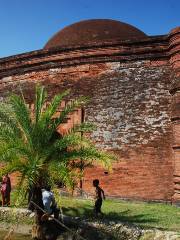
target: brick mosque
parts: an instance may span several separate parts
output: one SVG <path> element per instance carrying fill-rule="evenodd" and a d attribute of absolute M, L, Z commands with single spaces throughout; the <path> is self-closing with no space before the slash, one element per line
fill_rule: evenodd
<path fill-rule="evenodd" d="M 62 29 L 49 40 L 43 49 L 3 58 L 0 59 L 0 94 L 1 100 L 8 94 L 22 88 L 30 105 L 32 101 L 35 83 L 43 83 L 52 96 L 66 89 L 71 89 L 70 99 L 81 95 L 89 96 L 91 100 L 83 110 L 79 109 L 72 114 L 67 123 L 62 126 L 60 131 L 65 132 L 68 127 L 84 119 L 97 125 L 97 129 L 90 135 L 97 147 L 115 152 L 119 160 L 113 163 L 113 172 L 109 172 L 98 166 L 86 169 L 83 181 L 83 190 L 93 192 L 92 183 L 93 178 L 99 178 L 102 186 L 108 196 L 129 199 L 151 200 L 180 202 L 180 27 L 173 28 L 167 35 L 149 36 L 131 25 L 113 20 L 97 19 L 78 22 Z"/>

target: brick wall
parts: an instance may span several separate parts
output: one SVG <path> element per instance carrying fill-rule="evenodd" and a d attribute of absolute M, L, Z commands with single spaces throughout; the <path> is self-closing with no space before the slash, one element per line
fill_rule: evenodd
<path fill-rule="evenodd" d="M 0 61 L 4 64 L 0 66 L 0 94 L 2 98 L 8 93 L 14 91 L 19 92 L 20 87 L 24 91 L 27 99 L 31 103 L 33 96 L 32 94 L 35 83 L 40 82 L 46 86 L 52 95 L 59 92 L 71 88 L 71 98 L 82 95 L 90 96 L 91 100 L 85 109 L 85 119 L 96 123 L 98 129 L 90 135 L 97 147 L 115 152 L 118 157 L 118 161 L 113 164 L 113 171 L 109 172 L 98 166 L 86 170 L 83 185 L 84 189 L 89 192 L 93 192 L 92 180 L 98 177 L 107 195 L 125 198 L 129 198 L 149 200 L 161 200 L 170 201 L 174 192 L 173 174 L 174 170 L 174 152 L 172 146 L 173 139 L 178 135 L 178 126 L 174 126 L 176 130 L 174 135 L 171 119 L 172 97 L 169 91 L 172 86 L 172 66 L 169 62 L 168 37 L 164 36 L 162 37 L 152 38 L 141 43 L 135 43 L 127 42 L 123 44 L 117 43 L 113 45 L 101 46 L 92 47 L 88 49 L 70 49 L 65 52 L 57 50 L 53 52 L 43 50 L 15 57 L 6 58 Z M 178 162 L 175 167 L 178 169 Z M 78 121 L 78 115 L 75 119 Z"/>
<path fill-rule="evenodd" d="M 170 62 L 173 70 L 171 76 L 171 86 L 170 91 L 172 95 L 171 115 L 171 119 L 173 128 L 173 138 L 172 147 L 174 151 L 174 171 L 173 175 L 174 189 L 173 201 L 176 202 L 180 202 L 180 27 L 177 27 L 171 31 L 169 36 L 170 54 Z"/>

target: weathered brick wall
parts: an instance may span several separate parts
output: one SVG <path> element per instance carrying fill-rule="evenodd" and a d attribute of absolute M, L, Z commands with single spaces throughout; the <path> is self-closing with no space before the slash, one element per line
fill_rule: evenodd
<path fill-rule="evenodd" d="M 2 64 L 0 67 L 0 96 L 2 97 L 13 91 L 23 90 L 28 101 L 32 101 L 35 83 L 40 82 L 46 86 L 52 95 L 66 89 L 71 89 L 71 97 L 83 95 L 91 97 L 91 102 L 85 107 L 85 117 L 87 121 L 95 122 L 97 126 L 97 130 L 92 133 L 91 137 L 98 147 L 108 150 L 113 150 L 117 155 L 119 160 L 113 164 L 113 172 L 110 173 L 100 167 L 90 168 L 86 170 L 83 185 L 85 190 L 89 192 L 93 192 L 92 180 L 98 177 L 107 195 L 128 198 L 151 200 L 171 200 L 174 190 L 173 180 L 174 164 L 174 154 L 172 146 L 174 137 L 178 135 L 177 127 L 174 135 L 171 119 L 172 97 L 169 91 L 172 87 L 172 78 L 173 68 L 169 62 L 168 37 L 163 37 L 152 38 L 140 43 L 127 42 L 123 44 L 117 43 L 113 45 L 105 45 L 79 49 L 56 50 L 49 52 L 44 50 L 5 59 L 0 61 Z M 78 112 L 75 121 L 78 121 Z M 72 124 L 72 118 L 68 124 Z"/>
<path fill-rule="evenodd" d="M 173 172 L 174 180 L 173 178 L 174 184 L 174 193 L 173 198 L 172 198 L 174 202 L 180 202 L 180 27 L 177 27 L 170 32 L 169 40 L 170 50 L 170 62 L 172 67 L 171 80 L 171 87 L 170 91 L 172 95 L 171 115 L 171 119 L 173 128 L 173 138 L 172 147 L 174 151 L 174 174 Z"/>
<path fill-rule="evenodd" d="M 105 190 L 108 195 L 132 198 L 155 199 L 160 199 L 169 200 L 172 195 L 172 152 L 171 148 L 172 134 L 169 112 L 170 97 L 169 88 L 169 74 L 170 70 L 166 61 L 155 67 L 153 61 L 137 61 L 139 62 L 124 63 L 114 62 L 112 63 L 84 65 L 77 67 L 71 67 L 63 69 L 59 68 L 13 76 L 2 79 L 2 83 L 8 81 L 7 88 L 14 88 L 15 84 L 21 85 L 21 88 L 29 90 L 28 96 L 31 96 L 29 89 L 31 89 L 35 82 L 44 82 L 52 94 L 71 87 L 73 96 L 86 95 L 91 96 L 91 102 L 86 108 L 85 113 L 86 119 L 96 123 L 98 129 L 92 133 L 92 138 L 98 147 L 105 149 L 115 150 L 119 157 L 119 162 L 113 165 L 113 172 L 108 175 L 104 173 L 105 169 L 91 169 L 87 170 L 84 182 L 85 190 L 93 192 L 91 184 L 92 179 L 96 177 L 100 179 Z"/>
<path fill-rule="evenodd" d="M 140 62 L 132 64 L 126 64 L 114 63 L 108 64 L 110 68 L 106 73 L 99 77 L 93 91 L 94 91 L 93 103 L 87 110 L 87 119 L 91 121 L 95 121 L 98 127 L 96 131 L 92 135 L 98 146 L 107 149 L 115 149 L 119 155 L 120 162 L 114 166 L 113 174 L 105 175 L 102 169 L 98 174 L 93 170 L 89 170 L 88 176 L 91 176 L 91 180 L 99 175 L 106 192 L 111 195 L 118 195 L 122 197 L 152 199 L 170 199 L 172 195 L 172 178 L 173 164 L 171 144 L 172 138 L 172 133 L 169 108 L 171 98 L 168 90 L 170 85 L 169 76 L 169 70 L 167 66 L 152 66 L 147 62 Z M 93 188 L 86 182 L 87 188 Z"/>

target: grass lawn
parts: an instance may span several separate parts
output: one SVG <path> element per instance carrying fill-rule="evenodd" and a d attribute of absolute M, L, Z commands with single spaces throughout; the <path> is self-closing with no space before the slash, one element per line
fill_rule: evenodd
<path fill-rule="evenodd" d="M 118 200 L 105 200 L 102 207 L 102 211 L 104 214 L 103 218 L 114 221 L 121 221 L 125 223 L 135 224 L 143 228 L 158 228 L 163 230 L 176 231 L 180 231 L 180 208 L 173 206 L 169 204 L 157 203 L 149 203 Z M 94 204 L 92 200 L 87 200 L 77 199 L 70 197 L 60 197 L 58 202 L 62 209 L 64 214 L 72 216 L 79 216 L 83 218 L 92 218 L 93 214 L 93 206 Z M 15 190 L 12 194 L 11 203 L 13 203 L 15 195 Z M 23 205 L 22 207 L 27 207 L 27 202 L 25 201 Z"/>
<path fill-rule="evenodd" d="M 164 230 L 180 231 L 180 208 L 166 204 L 158 203 L 149 203 L 135 202 L 111 200 L 105 200 L 103 204 L 102 210 L 104 214 L 103 218 L 114 221 L 118 220 L 123 222 L 137 225 L 144 228 L 158 228 Z M 93 206 L 93 202 L 90 200 L 82 200 L 71 198 L 67 198 L 63 197 L 61 200 L 61 204 L 64 214 L 74 216 L 78 216 L 86 218 L 92 216 Z"/>

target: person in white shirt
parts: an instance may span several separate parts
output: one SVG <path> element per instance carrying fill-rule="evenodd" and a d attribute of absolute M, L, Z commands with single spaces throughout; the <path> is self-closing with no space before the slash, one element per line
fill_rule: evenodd
<path fill-rule="evenodd" d="M 42 197 L 44 208 L 44 209 L 49 215 L 54 214 L 54 216 L 57 220 L 59 217 L 59 213 L 60 211 L 55 201 L 54 195 L 51 191 L 51 187 L 50 186 L 46 186 L 42 191 Z"/>

